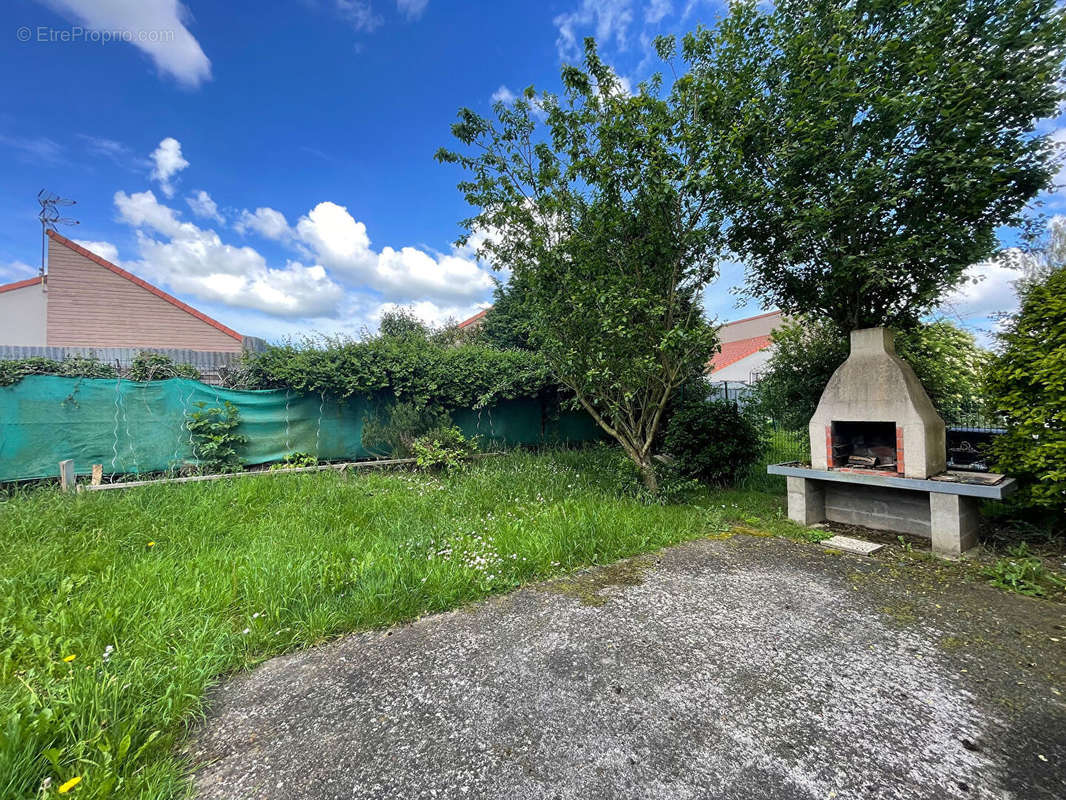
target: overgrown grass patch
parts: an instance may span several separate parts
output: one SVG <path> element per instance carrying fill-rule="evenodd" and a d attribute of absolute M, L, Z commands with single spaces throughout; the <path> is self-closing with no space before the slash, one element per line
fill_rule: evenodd
<path fill-rule="evenodd" d="M 0 502 L 0 798 L 51 796 L 63 782 L 80 776 L 76 796 L 173 797 L 185 793 L 183 764 L 173 753 L 212 682 L 273 655 L 311 645 L 344 632 L 391 624 L 592 564 L 600 564 L 700 536 L 725 532 L 734 524 L 785 534 L 800 530 L 784 520 L 780 496 L 740 491 L 705 492 L 688 505 L 651 505 L 617 495 L 611 484 L 616 451 L 597 448 L 489 458 L 454 475 L 438 476 L 410 472 L 269 476 L 205 483 L 175 484 L 71 496 L 40 488 Z"/>

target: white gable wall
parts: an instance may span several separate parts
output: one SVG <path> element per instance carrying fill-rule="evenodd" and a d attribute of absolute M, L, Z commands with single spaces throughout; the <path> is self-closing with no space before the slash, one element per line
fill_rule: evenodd
<path fill-rule="evenodd" d="M 39 283 L 7 291 L 0 292 L 0 345 L 33 346 L 46 346 L 47 326 L 47 296 L 43 284 Z"/>

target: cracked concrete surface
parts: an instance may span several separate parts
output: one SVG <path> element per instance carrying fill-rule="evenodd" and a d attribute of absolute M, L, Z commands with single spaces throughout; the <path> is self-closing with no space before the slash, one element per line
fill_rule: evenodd
<path fill-rule="evenodd" d="M 207 721 L 194 731 L 187 748 L 200 798 L 544 798 L 548 800 L 615 798 L 1003 798 L 1060 800 L 1066 796 L 1066 621 L 1063 606 L 1007 594 L 968 580 L 948 564 L 896 562 L 838 554 L 781 539 L 737 537 L 693 542 L 617 566 L 580 574 L 384 631 L 355 634 L 316 649 L 274 659 L 220 686 L 211 696 Z"/>

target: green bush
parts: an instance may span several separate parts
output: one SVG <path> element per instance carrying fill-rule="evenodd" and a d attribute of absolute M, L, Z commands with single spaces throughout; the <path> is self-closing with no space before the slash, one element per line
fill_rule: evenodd
<path fill-rule="evenodd" d="M 989 386 L 995 411 L 1004 418 L 1006 434 L 997 438 L 994 451 L 997 470 L 1021 478 L 1022 488 L 1016 502 L 1050 511 L 1060 517 L 1066 509 L 1066 269 L 1052 272 L 1043 282 L 1031 284 L 1024 290 L 1020 309 L 1000 335 L 1002 350 L 990 369 Z"/>
<path fill-rule="evenodd" d="M 426 433 L 451 426 L 452 420 L 447 412 L 435 406 L 419 406 L 412 402 L 397 401 L 380 406 L 368 413 L 363 422 L 362 440 L 363 447 L 370 453 L 379 457 L 386 456 L 404 458 L 412 456 L 414 440 Z"/>
<path fill-rule="evenodd" d="M 231 402 L 225 401 L 223 407 L 208 407 L 205 402 L 196 403 L 198 410 L 186 414 L 186 426 L 190 432 L 194 454 L 203 468 L 212 473 L 236 472 L 241 470 L 243 463 L 239 453 L 239 448 L 247 443 L 247 438 L 235 432 L 240 423 L 239 411 Z"/>
<path fill-rule="evenodd" d="M 407 322 L 392 320 L 386 333 L 355 340 L 340 338 L 319 338 L 287 343 L 247 357 L 243 369 L 233 371 L 227 383 L 235 388 L 282 388 L 301 393 L 331 395 L 338 398 L 387 396 L 422 407 L 431 405 L 441 409 L 488 407 L 503 399 L 530 397 L 558 391 L 545 361 L 539 354 L 514 350 L 501 350 L 479 343 L 453 344 L 445 334 L 431 334 Z"/>
<path fill-rule="evenodd" d="M 14 360 L 0 361 L 0 386 L 15 384 L 28 375 L 49 375 L 67 377 L 102 378 L 117 378 L 118 374 L 115 368 L 93 356 L 69 356 L 62 361 L 39 357 Z"/>
<path fill-rule="evenodd" d="M 703 485 L 697 480 L 683 474 L 675 460 L 657 460 L 655 464 L 655 474 L 658 490 L 654 494 L 646 487 L 640 470 L 632 459 L 618 449 L 614 462 L 614 469 L 609 478 L 609 483 L 617 496 L 633 498 L 645 503 L 665 505 L 687 504 L 704 489 Z"/>
<path fill-rule="evenodd" d="M 477 451 L 478 447 L 476 439 L 467 439 L 456 425 L 437 429 L 419 436 L 412 444 L 412 450 L 418 466 L 423 469 L 450 470 L 462 464 L 464 460 Z"/>
<path fill-rule="evenodd" d="M 192 365 L 174 362 L 172 358 L 164 354 L 146 351 L 141 351 L 132 361 L 126 373 L 126 377 L 130 380 L 140 382 L 173 378 L 186 378 L 199 381 L 203 379 L 201 373 Z"/>
<path fill-rule="evenodd" d="M 310 454 L 297 451 L 286 455 L 282 461 L 271 465 L 269 468 L 270 471 L 317 466 L 319 462 L 316 456 Z"/>
<path fill-rule="evenodd" d="M 698 395 L 679 403 L 668 421 L 663 443 L 665 451 L 675 458 L 680 472 L 689 477 L 719 485 L 735 483 L 760 457 L 764 445 L 753 422 L 733 403 Z"/>

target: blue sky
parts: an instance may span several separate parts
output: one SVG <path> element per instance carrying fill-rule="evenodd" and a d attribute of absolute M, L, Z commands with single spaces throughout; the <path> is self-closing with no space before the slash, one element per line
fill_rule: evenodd
<path fill-rule="evenodd" d="M 528 86 L 555 90 L 561 62 L 577 58 L 576 47 L 585 35 L 595 35 L 619 74 L 635 83 L 653 69 L 651 37 L 713 23 L 721 5 L 697 0 L 561 0 L 542 4 L 437 0 L 299 0 L 282 3 L 155 0 L 15 0 L 7 5 L 0 49 L 5 101 L 0 106 L 0 153 L 4 190 L 0 197 L 0 282 L 36 274 L 41 238 L 35 196 L 42 187 L 79 201 L 68 213 L 82 224 L 59 230 L 243 333 L 272 339 L 311 331 L 355 333 L 375 322 L 388 304 L 411 304 L 429 321 L 464 317 L 485 305 L 491 293 L 491 271 L 452 245 L 469 210 L 454 186 L 460 174 L 431 158 L 438 147 L 451 144 L 448 127 L 463 104 L 488 113 L 493 99 Z M 987 327 L 987 312 L 1009 305 L 1009 274 L 989 267 L 985 281 L 955 297 L 945 313 L 972 326 Z M 727 264 L 705 300 L 710 315 L 726 321 L 761 310 L 729 292 L 743 279 L 740 268 Z"/>

